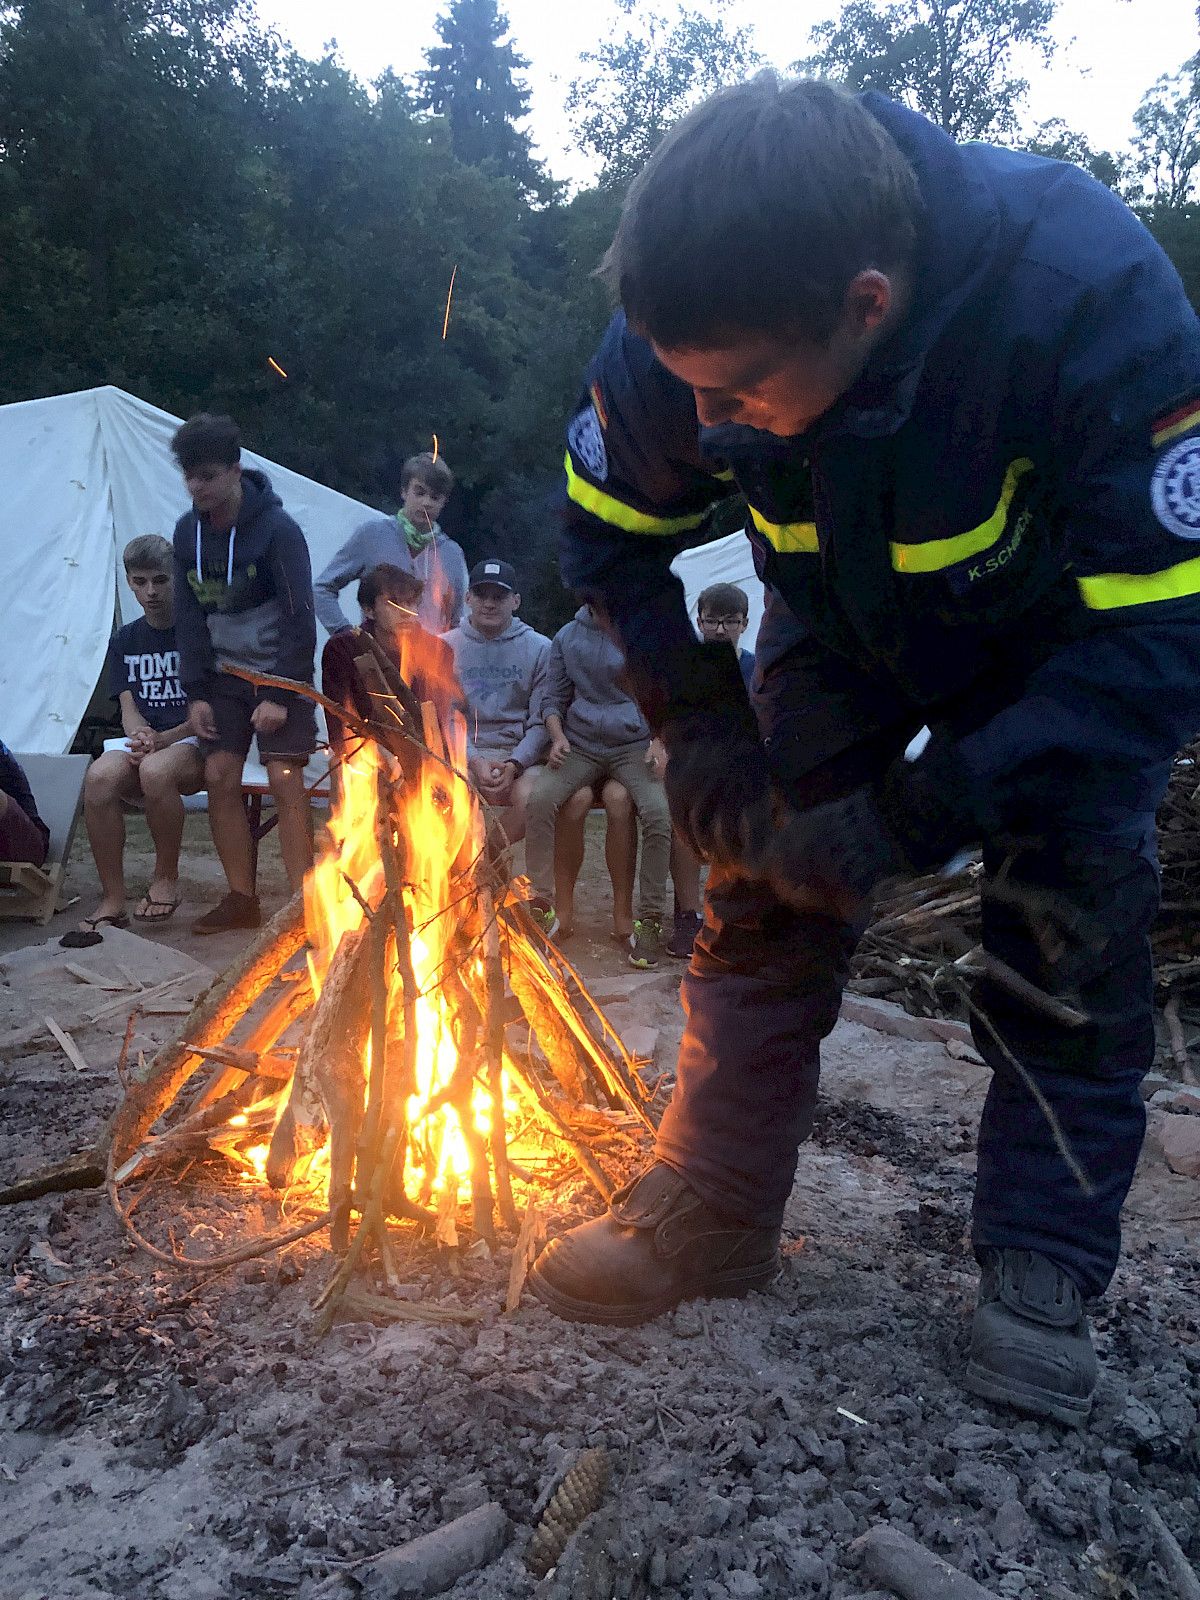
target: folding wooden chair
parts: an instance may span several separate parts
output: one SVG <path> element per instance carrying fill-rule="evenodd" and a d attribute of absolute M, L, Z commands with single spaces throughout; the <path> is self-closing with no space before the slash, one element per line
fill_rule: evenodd
<path fill-rule="evenodd" d="M 57 910 L 68 859 L 82 809 L 85 777 L 92 758 L 86 755 L 13 754 L 24 770 L 41 816 L 51 833 L 47 860 L 41 867 L 30 863 L 0 863 L 0 919 L 28 919 L 45 925 Z"/>

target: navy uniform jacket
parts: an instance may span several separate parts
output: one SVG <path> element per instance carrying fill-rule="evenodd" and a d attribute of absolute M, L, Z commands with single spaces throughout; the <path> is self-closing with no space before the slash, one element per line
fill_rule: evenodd
<path fill-rule="evenodd" d="M 668 373 L 618 314 L 608 329 L 567 432 L 564 581 L 603 603 L 622 638 L 639 692 L 654 717 L 685 700 L 700 657 L 668 563 L 695 535 L 713 499 L 738 486 L 751 505 L 750 539 L 771 600 L 758 651 L 762 670 L 790 650 L 782 664 L 874 685 L 919 722 L 966 689 L 990 685 L 987 715 L 971 724 L 959 748 L 981 778 L 1002 782 L 1039 760 L 1102 777 L 1102 793 L 1123 805 L 1152 806 L 1170 756 L 1200 728 L 1200 328 L 1169 261 L 1127 207 L 1077 168 L 1006 149 L 955 143 L 923 118 L 871 92 L 862 100 L 913 163 L 925 204 L 911 313 L 844 398 L 803 435 L 785 440 L 737 425 L 700 429 L 691 391 Z"/>

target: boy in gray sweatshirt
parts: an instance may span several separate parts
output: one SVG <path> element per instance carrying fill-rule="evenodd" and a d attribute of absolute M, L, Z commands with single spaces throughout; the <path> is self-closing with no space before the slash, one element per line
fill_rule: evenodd
<path fill-rule="evenodd" d="M 457 676 L 468 704 L 468 769 L 486 801 L 501 812 L 500 821 L 511 844 L 525 837 L 527 803 L 548 739 L 543 723 L 542 700 L 551 641 L 515 617 L 521 601 L 515 568 L 496 558 L 478 562 L 470 573 L 466 600 L 468 620 L 444 636 L 454 653 Z"/>
<path fill-rule="evenodd" d="M 401 474 L 402 506 L 393 517 L 381 515 L 360 524 L 313 583 L 316 616 L 331 636 L 353 626 L 341 609 L 338 599 L 341 590 L 384 563 L 411 573 L 425 585 L 417 616 L 425 630 L 438 635 L 459 623 L 467 580 L 466 562 L 461 547 L 442 532 L 437 520 L 453 487 L 454 477 L 444 460 L 426 452 L 406 459 Z"/>
<path fill-rule="evenodd" d="M 559 926 L 553 907 L 555 822 L 559 809 L 574 792 L 602 777 L 615 778 L 629 791 L 643 831 L 638 895 L 640 916 L 630 939 L 629 964 L 647 969 L 658 964 L 672 831 L 664 789 L 647 762 L 651 733 L 636 704 L 618 683 L 625 661 L 618 647 L 598 623 L 589 605 L 583 605 L 552 642 L 543 707 L 550 748 L 529 800 L 525 863 L 535 891 L 531 909 L 549 936 Z"/>

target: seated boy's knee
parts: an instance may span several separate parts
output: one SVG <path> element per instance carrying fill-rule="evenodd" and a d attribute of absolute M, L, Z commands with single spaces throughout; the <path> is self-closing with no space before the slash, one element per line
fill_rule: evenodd
<path fill-rule="evenodd" d="M 609 780 L 604 786 L 602 793 L 603 805 L 610 819 L 620 820 L 629 818 L 633 812 L 633 800 L 628 790 L 618 780 Z"/>
<path fill-rule="evenodd" d="M 144 758 L 137 769 L 143 794 L 152 795 L 179 793 L 185 780 L 178 757 L 174 755 L 173 748 L 156 752 Z"/>
<path fill-rule="evenodd" d="M 662 784 L 655 784 L 647 787 L 639 799 L 638 809 L 640 822 L 643 830 L 670 835 L 672 830 L 669 807 Z"/>
<path fill-rule="evenodd" d="M 101 802 L 121 798 L 134 787 L 135 769 L 127 754 L 122 751 L 108 751 L 92 763 L 87 772 L 85 780 L 85 799 Z"/>
<path fill-rule="evenodd" d="M 242 772 L 244 765 L 243 759 L 232 751 L 217 750 L 207 755 L 205 762 L 205 781 L 207 789 L 225 794 L 236 791 L 240 796 Z"/>
<path fill-rule="evenodd" d="M 273 796 L 295 799 L 303 789 L 303 762 L 283 760 L 267 763 L 268 782 Z"/>

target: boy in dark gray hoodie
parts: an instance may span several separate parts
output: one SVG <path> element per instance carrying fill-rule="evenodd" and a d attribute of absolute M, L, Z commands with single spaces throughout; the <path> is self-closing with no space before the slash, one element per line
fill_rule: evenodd
<path fill-rule="evenodd" d="M 527 803 L 548 738 L 543 722 L 542 700 L 552 642 L 515 617 L 521 601 L 515 568 L 496 557 L 477 563 L 470 573 L 467 600 L 468 620 L 443 636 L 454 652 L 457 675 L 468 704 L 468 769 L 487 802 L 501 812 L 500 821 L 511 844 L 525 837 Z"/>
<path fill-rule="evenodd" d="M 672 830 L 664 789 L 647 762 L 651 733 L 636 704 L 619 683 L 625 659 L 586 603 L 556 636 L 552 644 L 543 703 L 550 748 L 529 800 L 525 863 L 535 891 L 531 909 L 549 935 L 559 926 L 554 909 L 554 831 L 558 810 L 573 793 L 603 777 L 615 778 L 629 791 L 641 825 L 642 845 L 639 884 L 639 916 L 630 939 L 629 964 L 644 968 L 658 965 Z"/>
<path fill-rule="evenodd" d="M 302 770 L 317 746 L 313 702 L 291 691 L 255 686 L 220 671 L 224 663 L 312 684 L 316 638 L 310 562 L 305 538 L 261 471 L 241 469 L 240 432 L 230 418 L 202 414 L 187 421 L 172 438 L 172 450 L 193 503 L 174 528 L 175 624 L 182 686 L 189 701 L 189 719 L 204 756 L 210 827 L 230 887 L 227 896 L 192 928 L 202 934 L 260 926 L 261 915 L 254 884 L 251 835 L 241 795 L 242 766 L 255 735 L 277 809 L 280 845 L 291 889 L 299 888 L 312 861 L 312 823 Z"/>

